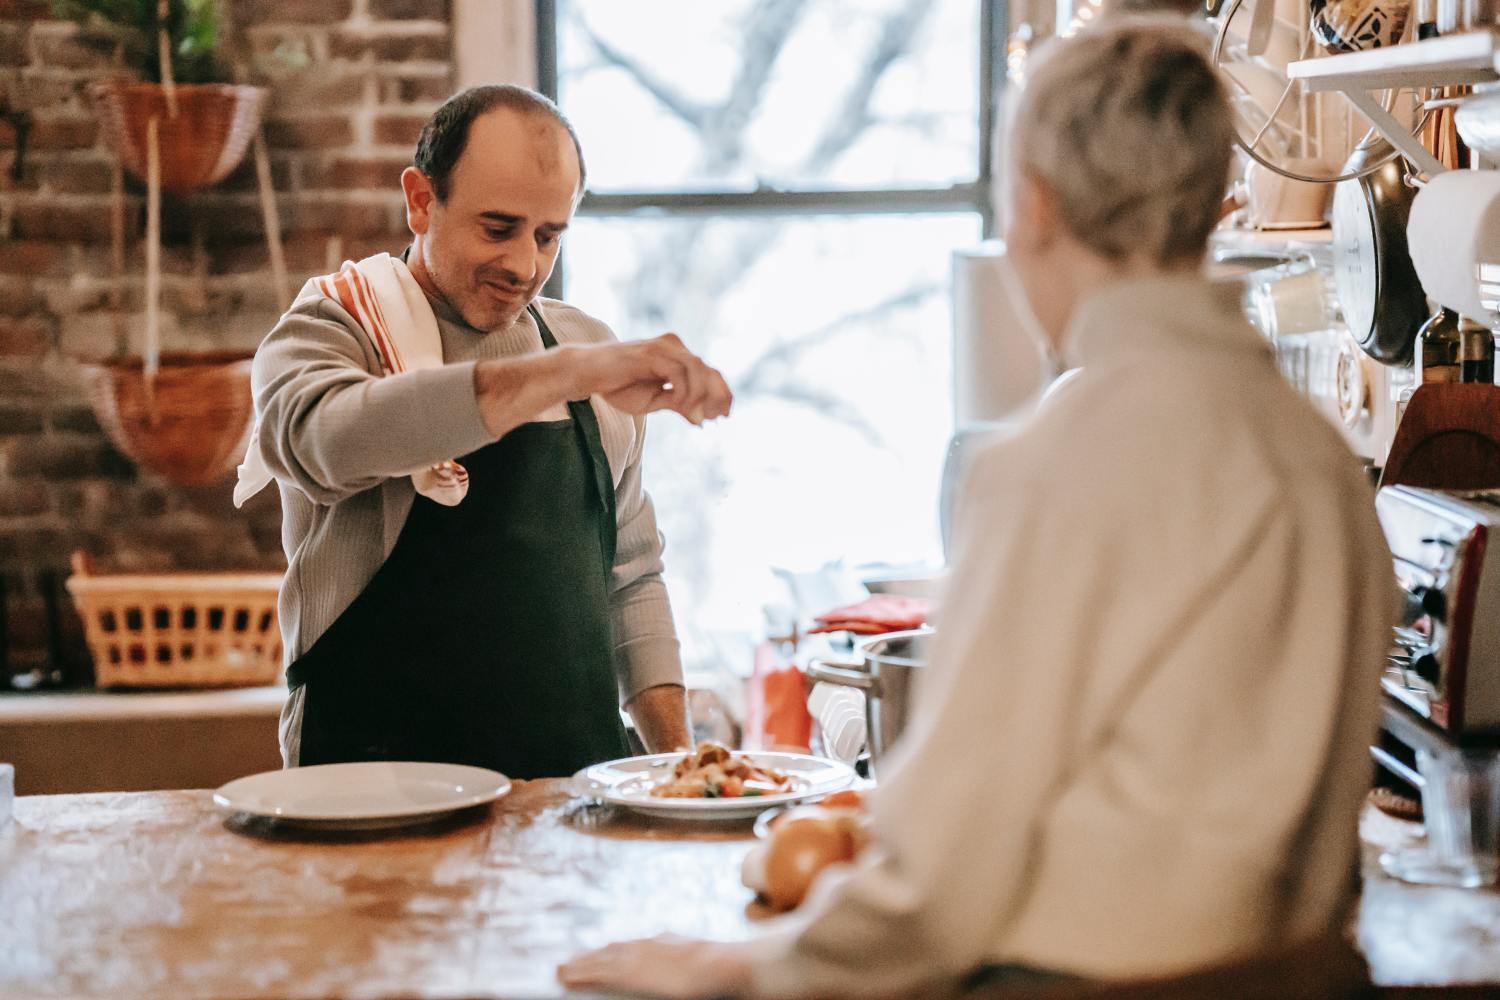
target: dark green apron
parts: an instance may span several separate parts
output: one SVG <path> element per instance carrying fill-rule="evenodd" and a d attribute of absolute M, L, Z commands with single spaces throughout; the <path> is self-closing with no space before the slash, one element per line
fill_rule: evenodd
<path fill-rule="evenodd" d="M 290 687 L 306 686 L 299 763 L 304 765 L 365 760 L 410 760 L 473 764 L 519 778 L 569 775 L 584 766 L 630 753 L 619 712 L 610 634 L 609 582 L 615 556 L 616 524 L 613 482 L 595 414 L 588 400 L 569 402 L 570 420 L 524 424 L 475 453 L 457 459 L 471 475 L 467 497 L 451 508 L 418 495 L 390 556 L 354 602 L 289 670 Z M 557 342 L 535 308 L 529 307 L 548 350 Z"/>

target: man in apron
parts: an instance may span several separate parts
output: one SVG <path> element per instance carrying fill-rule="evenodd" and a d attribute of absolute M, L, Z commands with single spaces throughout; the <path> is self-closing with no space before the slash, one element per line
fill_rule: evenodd
<path fill-rule="evenodd" d="M 485 765 L 517 778 L 559 775 L 630 752 L 619 708 L 626 707 L 647 749 L 661 752 L 689 743 L 676 633 L 662 578 L 662 543 L 640 471 L 645 413 L 668 408 L 695 422 L 728 414 L 732 397 L 722 378 L 671 336 L 620 344 L 604 324 L 561 302 L 538 298 L 584 186 L 584 166 L 575 133 L 551 102 L 523 88 L 492 86 L 461 92 L 434 113 L 401 180 L 413 242 L 402 259 L 437 319 L 442 363 L 418 370 L 391 370 L 367 321 L 379 305 L 328 295 L 329 279 L 310 281 L 258 351 L 253 370 L 258 457 L 280 488 L 288 569 L 279 605 L 292 691 L 280 730 L 288 766 L 363 760 L 420 760 Z M 467 492 L 451 506 L 416 492 L 413 473 L 451 460 L 467 473 Z"/>

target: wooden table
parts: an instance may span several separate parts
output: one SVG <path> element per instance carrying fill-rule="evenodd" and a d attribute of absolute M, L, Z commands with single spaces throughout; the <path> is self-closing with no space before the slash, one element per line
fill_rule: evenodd
<path fill-rule="evenodd" d="M 522 783 L 497 805 L 404 835 L 297 834 L 252 821 L 224 820 L 203 791 L 18 798 L 15 823 L 0 831 L 0 997 L 82 998 L 542 996 L 556 994 L 555 964 L 579 950 L 620 939 L 666 931 L 729 940 L 753 933 L 750 894 L 739 885 L 739 864 L 752 842 L 745 827 L 702 829 L 650 821 L 571 799 L 561 781 Z M 1407 839 L 1415 828 L 1372 813 L 1364 818 L 1368 867 L 1358 935 L 1377 983 L 1500 982 L 1500 893 L 1418 888 L 1388 880 L 1373 862 L 1379 848 Z"/>
<path fill-rule="evenodd" d="M 668 932 L 734 940 L 750 933 L 749 894 L 739 883 L 740 860 L 753 842 L 745 825 L 706 831 L 640 819 L 570 799 L 563 782 L 522 782 L 501 802 L 443 825 L 403 836 L 291 834 L 258 823 L 226 821 L 203 791 L 25 797 L 16 801 L 15 823 L 0 832 L 0 997 L 93 998 L 476 996 L 530 997 L 557 994 L 554 967 L 579 950 L 638 935 Z"/>

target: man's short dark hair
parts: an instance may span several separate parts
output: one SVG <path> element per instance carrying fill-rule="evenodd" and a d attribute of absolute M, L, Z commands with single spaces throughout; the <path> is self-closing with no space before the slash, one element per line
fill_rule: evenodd
<path fill-rule="evenodd" d="M 571 140 L 578 159 L 581 191 L 586 176 L 581 145 L 574 127 L 553 101 L 541 94 L 521 86 L 501 84 L 471 87 L 449 98 L 426 123 L 417 142 L 413 165 L 432 181 L 437 200 L 446 201 L 451 174 L 466 147 L 472 122 L 481 115 L 495 109 L 504 108 L 521 114 L 546 118 L 563 128 Z"/>

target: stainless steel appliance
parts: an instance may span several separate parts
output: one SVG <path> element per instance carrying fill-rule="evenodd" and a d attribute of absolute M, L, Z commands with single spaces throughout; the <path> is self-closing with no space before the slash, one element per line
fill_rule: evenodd
<path fill-rule="evenodd" d="M 1415 714 L 1451 736 L 1488 732 L 1500 735 L 1500 534 L 1500 492 L 1448 492 L 1396 486 L 1383 489 L 1377 499 L 1377 510 L 1393 554 L 1396 577 L 1407 597 L 1383 683 L 1387 693 Z"/>
<path fill-rule="evenodd" d="M 862 660 L 861 667 L 839 666 L 816 660 L 809 665 L 808 674 L 813 681 L 853 688 L 864 693 L 870 777 L 878 777 L 879 760 L 893 747 L 903 732 L 913 709 L 912 696 L 919 674 L 925 668 L 933 633 L 932 629 L 920 629 L 882 635 L 862 641 L 857 648 Z"/>
<path fill-rule="evenodd" d="M 1396 577 L 1406 597 L 1401 617 L 1394 629 L 1392 648 L 1382 682 L 1386 699 L 1382 739 L 1372 751 L 1387 773 L 1418 789 L 1423 784 L 1415 766 L 1416 751 L 1500 744 L 1500 491 L 1460 492 L 1393 486 L 1380 490 L 1376 509 L 1392 552 Z"/>

